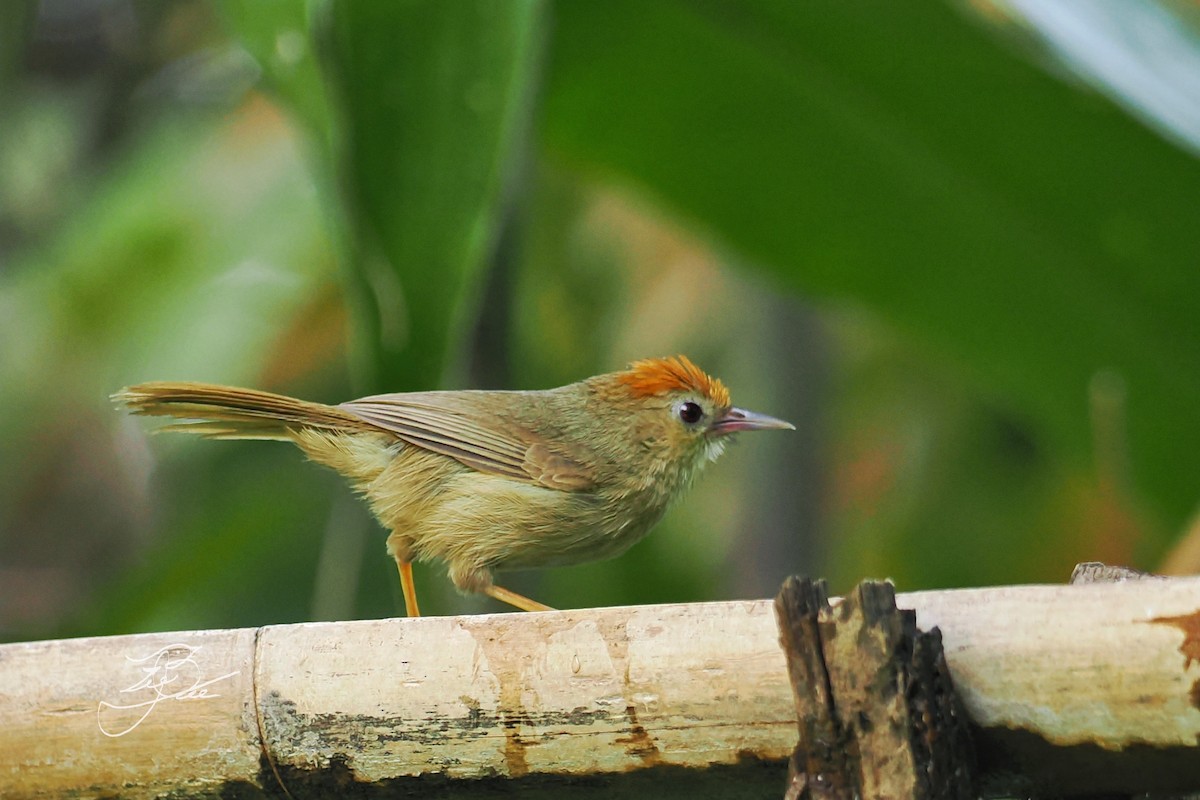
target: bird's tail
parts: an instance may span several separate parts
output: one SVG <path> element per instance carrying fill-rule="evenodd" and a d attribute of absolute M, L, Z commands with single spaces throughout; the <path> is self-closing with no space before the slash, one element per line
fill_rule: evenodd
<path fill-rule="evenodd" d="M 295 433 L 303 429 L 316 429 L 334 432 L 351 432 L 373 430 L 370 425 L 335 407 L 256 390 L 192 382 L 149 382 L 128 387 L 114 394 L 112 400 L 139 415 L 171 417 L 180 420 L 158 430 L 186 432 L 218 439 L 254 439 L 293 440 Z"/>

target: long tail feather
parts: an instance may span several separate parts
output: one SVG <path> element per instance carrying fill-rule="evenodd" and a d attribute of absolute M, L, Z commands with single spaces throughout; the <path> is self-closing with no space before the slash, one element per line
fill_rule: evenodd
<path fill-rule="evenodd" d="M 192 433 L 218 439 L 291 439 L 293 432 L 307 428 L 347 432 L 373 430 L 369 424 L 335 407 L 256 390 L 192 382 L 149 382 L 125 388 L 111 396 L 113 401 L 140 415 L 172 417 L 183 421 L 164 426 L 161 430 Z"/>

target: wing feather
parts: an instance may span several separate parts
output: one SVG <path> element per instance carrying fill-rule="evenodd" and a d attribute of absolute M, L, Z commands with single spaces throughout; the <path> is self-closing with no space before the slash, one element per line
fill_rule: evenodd
<path fill-rule="evenodd" d="M 580 491 L 593 485 L 589 471 L 577 462 L 551 450 L 537 435 L 505 418 L 493 414 L 483 415 L 464 394 L 472 398 L 474 393 L 452 393 L 431 392 L 372 396 L 341 404 L 339 408 L 414 445 L 455 459 L 473 469 L 564 491 Z"/>

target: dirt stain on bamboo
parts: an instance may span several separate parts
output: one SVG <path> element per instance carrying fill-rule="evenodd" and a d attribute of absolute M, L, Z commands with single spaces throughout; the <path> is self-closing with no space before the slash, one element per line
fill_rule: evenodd
<path fill-rule="evenodd" d="M 621 682 L 623 696 L 626 702 L 625 714 L 628 725 L 628 735 L 615 738 L 617 743 L 624 746 L 627 754 L 640 760 L 643 766 L 653 766 L 665 763 L 662 754 L 654 739 L 639 718 L 631 677 L 631 663 L 629 655 L 630 640 L 627 628 L 629 616 L 610 615 L 602 621 L 597 621 L 600 634 L 607 648 L 614 672 Z M 653 635 L 662 632 L 660 627 Z"/>
<path fill-rule="evenodd" d="M 629 736 L 617 737 L 616 742 L 624 746 L 627 753 L 640 759 L 645 766 L 654 766 L 664 763 L 662 754 L 652 737 L 640 722 L 635 705 L 630 704 L 626 708 L 626 715 L 629 725 Z"/>
<path fill-rule="evenodd" d="M 1179 651 L 1184 657 L 1184 671 L 1188 670 L 1194 661 L 1200 663 L 1200 610 L 1189 614 L 1165 617 L 1157 617 L 1149 620 L 1150 623 L 1170 625 L 1182 631 L 1184 638 L 1179 647 Z M 1200 677 L 1192 685 L 1189 692 L 1189 700 L 1193 707 L 1200 709 Z"/>
<path fill-rule="evenodd" d="M 528 749 L 541 743 L 536 739 L 522 734 L 523 730 L 537 727 L 537 719 L 545 717 L 543 713 L 532 713 L 525 707 L 523 694 L 539 658 L 544 655 L 546 644 L 554 634 L 573 628 L 578 622 L 567 615 L 547 614 L 536 620 L 535 633 L 529 630 L 528 620 L 522 617 L 522 622 L 500 618 L 483 621 L 463 619 L 459 625 L 471 635 L 488 664 L 488 668 L 498 685 L 498 714 L 505 739 L 503 757 L 507 776 L 519 779 L 530 773 Z"/>
<path fill-rule="evenodd" d="M 500 726 L 504 736 L 503 757 L 506 774 L 512 778 L 519 778 L 529 774 L 527 747 L 531 744 L 521 737 L 522 722 L 527 717 L 523 703 L 522 690 L 530 657 L 527 648 L 515 646 L 511 640 L 513 627 L 499 621 L 490 626 L 463 625 L 468 629 L 487 662 L 488 668 L 498 685 L 497 708 Z"/>

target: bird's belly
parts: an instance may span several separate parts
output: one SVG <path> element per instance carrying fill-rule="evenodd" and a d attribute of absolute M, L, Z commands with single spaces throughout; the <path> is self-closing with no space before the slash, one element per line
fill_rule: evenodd
<path fill-rule="evenodd" d="M 417 536 L 416 548 L 423 557 L 440 557 L 450 562 L 465 563 L 488 569 L 530 568 L 576 564 L 616 557 L 646 535 L 662 515 L 662 509 L 647 508 L 637 503 L 615 506 L 606 498 L 588 492 L 564 492 L 498 478 L 480 481 L 477 477 L 470 481 L 470 491 L 448 493 Z"/>
<path fill-rule="evenodd" d="M 662 510 L 633 512 L 625 510 L 614 515 L 598 498 L 592 497 L 585 502 L 592 507 L 548 526 L 541 526 L 516 533 L 521 543 L 513 546 L 503 558 L 492 565 L 498 569 L 573 565 L 617 557 L 646 536 L 662 516 Z"/>

